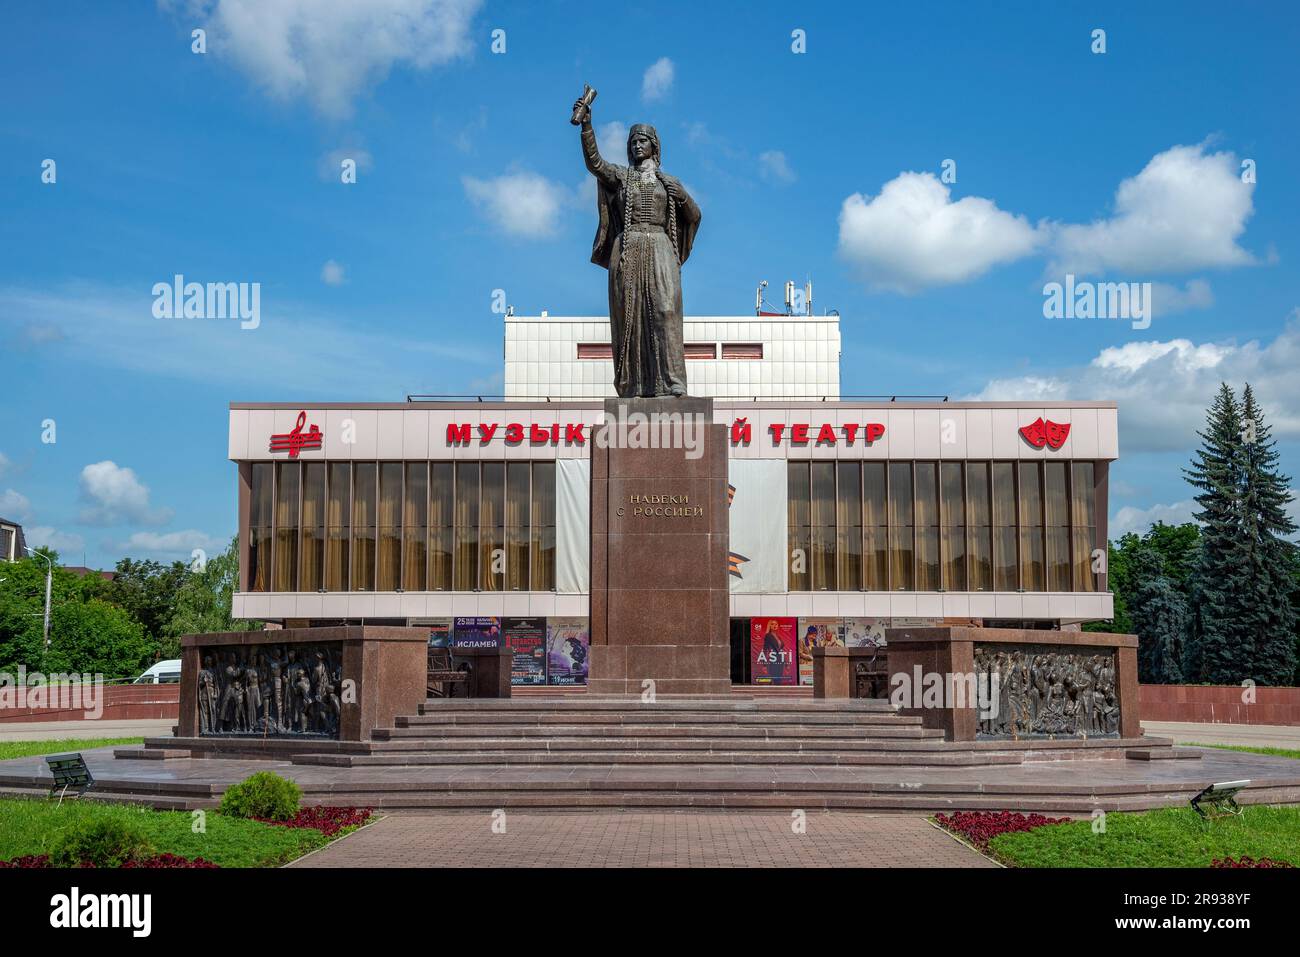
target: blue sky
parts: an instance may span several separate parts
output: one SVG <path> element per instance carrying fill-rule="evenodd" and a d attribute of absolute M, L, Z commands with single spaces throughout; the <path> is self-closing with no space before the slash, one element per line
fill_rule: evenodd
<path fill-rule="evenodd" d="M 497 288 L 520 313 L 604 314 L 604 273 L 588 263 L 595 208 L 568 112 L 584 81 L 599 88 L 594 120 L 606 143 L 633 121 L 657 125 L 666 169 L 688 184 L 705 217 L 684 281 L 688 314 L 745 314 L 758 281 L 815 280 L 816 307 L 842 313 L 844 392 L 1119 400 L 1122 459 L 1112 475 L 1112 524 L 1139 528 L 1153 517 L 1186 520 L 1190 491 L 1179 475 L 1218 380 L 1254 383 L 1281 442 L 1284 469 L 1295 473 L 1300 429 L 1297 131 L 1294 121 L 1300 17 L 1288 4 L 1141 3 L 713 4 L 589 5 L 412 0 L 174 0 L 162 3 L 22 2 L 6 3 L 0 39 L 0 351 L 6 360 L 0 412 L 0 514 L 25 522 L 32 540 L 56 545 L 67 562 L 109 566 L 124 554 L 171 559 L 224 541 L 235 529 L 235 470 L 224 456 L 229 401 L 399 400 L 406 394 L 500 392 L 502 321 L 490 308 Z M 154 319 L 151 288 L 179 273 L 192 280 L 261 283 L 261 326 L 249 331 L 230 321 Z M 1044 318 L 1043 286 L 1070 273 L 1090 281 L 1152 282 L 1157 292 L 1150 328 L 1115 319 Z M 358 182 L 339 183 L 340 158 L 357 159 Z M 191 52 L 193 29 L 206 30 L 207 53 Z M 55 160 L 56 182 L 42 183 L 43 160 Z M 1105 30 L 1105 53 L 1093 53 L 1093 30 Z M 495 29 L 505 30 L 505 53 L 492 52 Z M 806 52 L 794 53 L 792 31 L 804 30 Z M 1244 160 L 1254 161 L 1255 183 L 1241 181 Z M 54 420 L 57 441 L 42 442 L 45 420 Z M 956 181 L 941 179 L 945 159 L 955 161 Z"/>

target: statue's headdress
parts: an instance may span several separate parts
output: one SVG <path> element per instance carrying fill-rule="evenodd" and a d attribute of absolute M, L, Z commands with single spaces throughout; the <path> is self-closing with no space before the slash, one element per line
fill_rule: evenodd
<path fill-rule="evenodd" d="M 635 164 L 631 154 L 631 147 L 632 139 L 639 133 L 646 135 L 651 141 L 655 163 L 662 166 L 660 142 L 656 129 L 652 125 L 638 123 L 631 127 L 628 134 L 627 149 L 627 158 L 629 167 Z"/>

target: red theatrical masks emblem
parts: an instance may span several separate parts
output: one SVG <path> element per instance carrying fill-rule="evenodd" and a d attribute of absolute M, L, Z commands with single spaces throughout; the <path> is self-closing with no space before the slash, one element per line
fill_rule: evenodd
<path fill-rule="evenodd" d="M 322 446 L 322 434 L 316 425 L 312 424 L 306 434 L 301 431 L 306 423 L 306 414 L 303 410 L 297 417 L 295 428 L 289 433 L 271 435 L 269 447 L 270 451 L 288 451 L 290 458 L 297 458 L 300 450 L 319 450 Z"/>
<path fill-rule="evenodd" d="M 1062 447 L 1068 436 L 1071 427 L 1069 423 L 1062 424 L 1053 422 L 1049 420 L 1045 420 L 1046 441 L 1049 448 L 1053 450 L 1058 450 Z"/>
<path fill-rule="evenodd" d="M 1040 417 L 1033 422 L 1019 429 L 1020 434 L 1033 448 L 1042 448 L 1046 446 L 1053 450 L 1059 450 L 1067 439 L 1070 429 L 1070 423 L 1056 423 Z"/>

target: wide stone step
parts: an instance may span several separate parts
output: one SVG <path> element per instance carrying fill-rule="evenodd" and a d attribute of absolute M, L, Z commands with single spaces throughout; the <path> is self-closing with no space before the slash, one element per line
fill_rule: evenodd
<path fill-rule="evenodd" d="M 661 696 L 652 702 L 646 702 L 637 697 L 584 695 L 570 698 L 446 699 L 436 698 L 428 699 L 420 707 L 421 713 L 488 712 L 580 711 L 597 712 L 637 711 L 648 712 L 676 710 L 723 713 L 815 713 L 819 712 L 846 713 L 896 713 L 897 709 L 885 699 L 803 699 L 785 700 L 773 698 L 754 699 L 677 696 Z"/>
<path fill-rule="evenodd" d="M 219 799 L 154 793 L 143 791 L 103 791 L 96 789 L 78 797 L 65 797 L 64 801 L 93 801 L 97 803 L 142 805 L 157 810 L 189 810 L 213 808 L 219 806 Z M 39 798 L 46 794 L 47 789 L 0 787 L 0 797 Z"/>
<path fill-rule="evenodd" d="M 671 766 L 682 764 L 701 765 L 892 766 L 930 767 L 966 767 L 1020 764 L 1020 756 L 1008 754 L 977 754 L 967 751 L 803 751 L 786 753 L 718 749 L 683 751 L 541 751 L 508 750 L 465 752 L 428 751 L 380 752 L 368 755 L 300 755 L 293 759 L 293 764 L 350 768 L 365 767 L 532 765 L 582 765 L 595 766 L 648 765 Z"/>
<path fill-rule="evenodd" d="M 441 738 L 406 729 L 386 729 L 376 732 L 370 752 L 400 750 L 391 745 L 401 742 L 415 742 L 418 746 L 404 749 L 439 751 L 517 750 L 588 751 L 630 750 L 641 751 L 746 750 L 780 752 L 793 752 L 837 750 L 854 751 L 909 750 L 947 750 L 953 747 L 941 738 L 870 738 L 862 737 L 781 739 L 777 738 L 719 738 L 699 736 L 649 737 L 568 737 L 560 736 L 526 737 Z"/>
<path fill-rule="evenodd" d="M 469 788 L 437 792 L 363 791 L 305 795 L 303 804 L 362 805 L 394 812 L 445 809 L 489 811 L 504 808 L 568 810 L 585 807 L 661 808 L 670 809 L 715 808 L 770 808 L 787 814 L 792 810 L 828 810 L 937 811 L 974 810 L 1036 812 L 1060 815 L 1088 815 L 1097 808 L 1107 811 L 1140 811 L 1183 804 L 1190 795 L 1178 791 L 1122 794 L 1059 794 L 958 792 L 917 790 L 836 792 L 774 786 L 767 790 L 685 790 L 634 788 L 556 792 L 552 790 L 476 790 Z M 1254 804 L 1294 802 L 1300 797 L 1300 789 L 1263 788 L 1243 794 L 1242 803 Z"/>
<path fill-rule="evenodd" d="M 394 729 L 376 729 L 376 734 L 386 738 L 420 735 L 432 738 L 481 737 L 501 737 L 505 736 L 529 738 L 554 737 L 694 737 L 773 738 L 790 739 L 809 738 L 860 739 L 867 738 L 943 738 L 943 732 L 938 729 L 926 729 L 916 725 L 813 726 L 803 725 L 753 726 L 674 724 L 606 724 L 503 727 L 499 725 L 432 725 L 422 722 L 410 722 L 407 718 L 398 717 Z"/>
<path fill-rule="evenodd" d="M 637 711 L 478 712 L 460 712 L 422 711 L 416 715 L 400 716 L 412 724 L 449 725 L 550 726 L 554 725 L 630 723 L 635 724 L 667 724 L 678 723 L 750 726 L 813 725 L 842 726 L 920 726 L 923 720 L 918 716 L 904 716 L 889 712 L 784 712 L 771 714 L 752 712 L 662 711 L 641 710 Z"/>

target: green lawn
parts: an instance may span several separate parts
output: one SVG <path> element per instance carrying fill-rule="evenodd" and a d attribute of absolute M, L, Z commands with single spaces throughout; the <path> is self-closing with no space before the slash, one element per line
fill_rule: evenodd
<path fill-rule="evenodd" d="M 1184 746 L 1212 748 L 1237 751 L 1296 759 L 1300 759 L 1300 750 L 1265 747 L 1254 747 L 1234 745 L 1193 743 Z"/>
<path fill-rule="evenodd" d="M 206 833 L 193 833 L 194 812 L 157 811 L 134 805 L 105 804 L 92 801 L 66 800 L 60 806 L 48 799 L 0 799 L 0 860 L 49 853 L 60 834 L 75 823 L 93 818 L 116 818 L 135 823 L 146 833 L 158 853 L 168 852 L 189 858 L 200 857 L 224 867 L 262 867 L 283 864 L 327 843 L 331 840 L 315 829 L 282 827 L 206 812 Z"/>
<path fill-rule="evenodd" d="M 112 745 L 130 745 L 142 743 L 143 737 L 124 738 L 72 739 L 25 741 L 0 741 L 0 760 L 39 755 L 82 751 Z"/>
<path fill-rule="evenodd" d="M 1243 816 L 1203 820 L 1189 808 L 1172 808 L 1140 813 L 1109 813 L 1105 818 L 1105 833 L 1093 833 L 1093 821 L 1085 820 L 1041 827 L 1029 832 L 1002 834 L 990 840 L 990 850 L 999 860 L 1016 867 L 1207 867 L 1217 858 L 1249 856 L 1256 859 L 1267 857 L 1300 866 L 1300 806 L 1246 806 Z"/>

